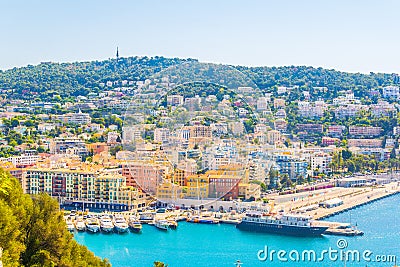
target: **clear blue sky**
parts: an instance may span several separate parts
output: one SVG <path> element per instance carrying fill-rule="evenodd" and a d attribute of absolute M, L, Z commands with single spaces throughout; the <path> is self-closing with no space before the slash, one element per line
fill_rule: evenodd
<path fill-rule="evenodd" d="M 120 55 L 124 57 L 139 55 L 191 58 L 196 58 L 202 61 L 253 66 L 309 65 L 354 72 L 379 72 L 400 73 L 400 14 L 400 0 L 258 0 L 128 0 L 124 1 L 96 0 L 44 0 L 38 1 L 0 0 L 0 31 L 1 35 L 0 48 L 0 69 L 4 69 L 38 63 L 42 61 L 64 62 L 106 59 L 115 56 L 116 46 L 120 47 Z"/>

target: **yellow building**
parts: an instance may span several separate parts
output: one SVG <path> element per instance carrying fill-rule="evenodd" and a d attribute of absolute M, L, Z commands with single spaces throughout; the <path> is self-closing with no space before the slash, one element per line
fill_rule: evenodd
<path fill-rule="evenodd" d="M 131 208 L 132 209 L 136 210 L 137 209 L 145 206 L 146 202 L 146 197 L 144 193 L 140 190 L 137 188 L 130 186 L 123 186 L 119 188 L 118 195 L 118 199 L 120 204 L 124 204 Z"/>
<path fill-rule="evenodd" d="M 260 185 L 257 184 L 241 183 L 239 185 L 239 197 L 246 199 L 249 199 L 253 197 L 257 200 L 258 199 L 261 197 L 261 189 Z"/>
<path fill-rule="evenodd" d="M 195 198 L 197 199 L 208 198 L 209 192 L 209 178 L 207 174 L 198 174 L 194 175 L 191 175 L 187 177 L 187 187 L 186 197 L 189 198 Z"/>
<path fill-rule="evenodd" d="M 164 182 L 157 187 L 157 194 L 156 192 L 157 199 L 162 200 L 169 200 L 178 199 L 183 197 L 182 192 L 182 190 L 180 186 L 172 183 L 170 182 Z"/>

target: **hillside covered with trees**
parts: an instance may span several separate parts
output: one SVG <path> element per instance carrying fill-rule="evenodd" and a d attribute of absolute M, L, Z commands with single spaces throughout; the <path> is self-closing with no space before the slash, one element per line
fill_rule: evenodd
<path fill-rule="evenodd" d="M 186 59 L 155 57 L 130 57 L 100 61 L 65 63 L 56 63 L 46 62 L 35 66 L 29 65 L 25 67 L 0 71 L 0 89 L 7 98 L 22 99 L 33 99 L 38 96 L 43 100 L 50 100 L 55 96 L 60 95 L 62 99 L 80 95 L 85 96 L 89 93 L 104 90 L 99 85 L 108 81 L 112 82 L 125 80 L 142 81 L 154 74 L 173 66 L 184 63 L 193 62 L 201 66 L 196 59 Z M 349 73 L 326 69 L 303 66 L 269 67 L 226 66 L 243 73 L 261 89 L 269 93 L 277 86 L 298 86 L 308 90 L 313 96 L 313 87 L 326 87 L 330 90 L 323 92 L 318 92 L 319 97 L 328 98 L 335 97 L 338 91 L 352 89 L 356 96 L 363 96 L 371 89 L 386 85 L 399 83 L 399 77 L 395 74 L 372 73 L 368 74 Z M 229 80 L 229 76 L 224 78 L 225 72 L 220 79 Z"/>
<path fill-rule="evenodd" d="M 5 267 L 30 266 L 42 267 L 55 266 L 73 267 L 96 266 L 111 266 L 108 262 L 97 257 L 84 246 L 78 244 L 73 238 L 72 234 L 67 231 L 63 216 L 59 210 L 57 202 L 44 193 L 33 197 L 23 193 L 19 181 L 0 168 L 0 246 L 3 250 L 1 261 Z"/>

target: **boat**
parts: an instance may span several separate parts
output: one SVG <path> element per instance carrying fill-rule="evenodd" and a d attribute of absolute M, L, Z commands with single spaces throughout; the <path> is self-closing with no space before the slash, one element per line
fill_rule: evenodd
<path fill-rule="evenodd" d="M 348 228 L 343 229 L 337 228 L 335 229 L 330 229 L 326 230 L 325 235 L 329 235 L 346 236 L 363 236 L 364 234 L 364 232 L 356 229 Z"/>
<path fill-rule="evenodd" d="M 72 221 L 68 220 L 66 222 L 68 231 L 73 232 L 74 232 L 75 228 L 75 227 Z"/>
<path fill-rule="evenodd" d="M 153 212 L 141 212 L 139 215 L 139 219 L 141 223 L 152 223 L 154 221 L 155 215 L 157 213 Z"/>
<path fill-rule="evenodd" d="M 90 217 L 86 219 L 86 227 L 87 231 L 94 233 L 99 232 L 100 230 L 100 224 L 98 219 L 94 217 Z"/>
<path fill-rule="evenodd" d="M 277 214 L 266 214 L 261 212 L 253 211 L 249 211 L 239 224 L 236 225 L 237 228 L 241 230 L 259 232 L 278 234 L 284 235 L 301 236 L 319 236 L 323 234 L 328 228 L 328 226 L 319 226 L 313 221 L 311 216 L 294 214 L 287 214 L 283 213 Z"/>
<path fill-rule="evenodd" d="M 128 232 L 129 228 L 127 223 L 126 222 L 125 217 L 124 219 L 123 215 L 115 215 L 114 218 L 114 228 L 117 233 L 123 233 Z"/>
<path fill-rule="evenodd" d="M 178 225 L 178 223 L 174 220 L 171 219 L 167 220 L 167 221 L 169 228 L 174 229 L 172 230 L 176 230 Z"/>
<path fill-rule="evenodd" d="M 195 223 L 210 224 L 218 224 L 219 222 L 220 221 L 216 219 L 211 217 L 194 216 L 187 218 L 187 222 Z"/>
<path fill-rule="evenodd" d="M 75 226 L 78 231 L 85 231 L 86 229 L 85 220 L 84 222 L 83 217 L 78 217 L 77 221 L 75 222 Z"/>
<path fill-rule="evenodd" d="M 158 229 L 162 230 L 167 231 L 169 227 L 169 224 L 167 220 L 157 220 L 157 222 L 156 220 L 154 224 Z"/>
<path fill-rule="evenodd" d="M 129 217 L 128 225 L 132 232 L 139 233 L 142 229 L 142 224 L 137 220 L 135 216 L 130 216 L 132 217 Z"/>
<path fill-rule="evenodd" d="M 102 231 L 108 233 L 113 231 L 114 227 L 113 223 L 109 216 L 105 215 L 100 218 L 100 227 Z"/>

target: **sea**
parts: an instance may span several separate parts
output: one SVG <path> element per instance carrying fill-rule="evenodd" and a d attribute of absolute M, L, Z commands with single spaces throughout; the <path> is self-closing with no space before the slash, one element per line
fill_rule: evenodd
<path fill-rule="evenodd" d="M 400 193 L 383 199 L 331 217 L 325 220 L 339 222 L 350 222 L 364 232 L 364 236 L 354 237 L 325 236 L 310 238 L 295 237 L 240 231 L 234 225 L 220 224 L 216 225 L 196 224 L 180 222 L 177 230 L 162 231 L 150 225 L 144 225 L 141 234 L 130 233 L 122 234 L 105 234 L 75 233 L 74 237 L 81 244 L 85 245 L 98 256 L 109 259 L 113 267 L 151 267 L 155 261 L 161 261 L 171 267 L 187 267 L 191 266 L 210 267 L 220 267 L 294 266 L 378 266 L 387 267 L 395 265 L 395 257 L 400 265 Z"/>

